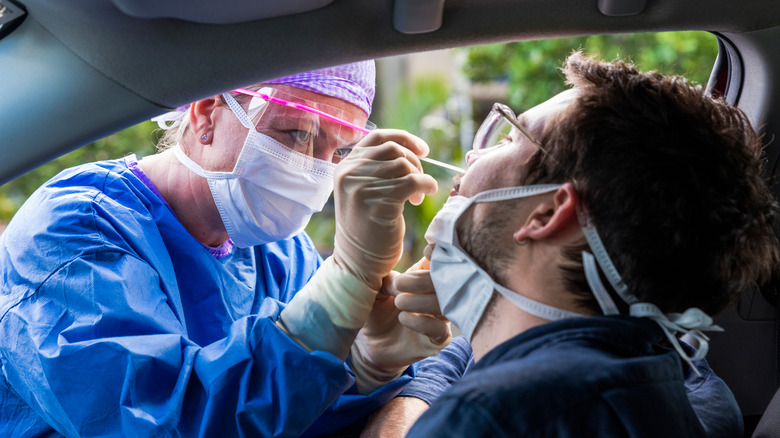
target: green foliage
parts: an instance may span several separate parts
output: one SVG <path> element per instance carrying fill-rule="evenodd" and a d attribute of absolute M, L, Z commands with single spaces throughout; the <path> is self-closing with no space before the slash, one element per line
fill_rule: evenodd
<path fill-rule="evenodd" d="M 42 184 L 64 169 L 88 162 L 118 158 L 133 153 L 141 157 L 155 152 L 157 124 L 150 122 L 144 122 L 80 148 L 47 163 L 0 187 L 0 221 L 8 221 L 27 198 Z"/>
<path fill-rule="evenodd" d="M 559 68 L 568 54 L 577 49 L 606 60 L 621 59 L 634 62 L 643 70 L 655 70 L 668 74 L 679 74 L 701 84 L 706 84 L 717 53 L 717 44 L 714 35 L 702 32 L 670 32 L 649 34 L 625 34 L 545 40 L 481 46 L 461 49 L 468 59 L 463 72 L 473 82 L 499 81 L 507 84 L 508 92 L 505 101 L 519 113 L 549 98 L 565 88 Z M 426 78 L 407 84 L 399 91 L 394 107 L 383 108 L 376 113 L 387 115 L 383 120 L 375 120 L 379 126 L 405 129 L 420 136 L 429 144 L 432 158 L 461 165 L 463 155 L 470 144 L 461 144 L 460 135 L 463 115 L 453 101 L 452 92 L 443 78 Z M 0 188 L 0 221 L 7 221 L 36 188 L 63 169 L 86 162 L 116 158 L 132 153 L 142 156 L 154 153 L 157 140 L 153 122 L 145 122 L 77 150 L 46 164 Z M 423 235 L 432 218 L 447 198 L 453 174 L 448 171 L 423 163 L 424 171 L 439 180 L 440 191 L 417 206 L 408 205 L 404 212 L 407 228 L 404 257 L 398 269 L 404 269 L 420 258 L 425 244 Z M 331 252 L 335 225 L 331 202 L 322 213 L 314 216 L 307 229 L 318 248 L 325 256 Z M 474 114 L 474 122 L 477 127 L 485 114 Z"/>
<path fill-rule="evenodd" d="M 428 144 L 431 151 L 429 156 L 446 161 L 452 156 L 451 151 L 459 154 L 460 146 L 457 142 L 458 121 L 452 119 L 452 115 L 446 111 L 445 106 L 452 93 L 444 77 L 429 77 L 419 79 L 408 84 L 399 94 L 396 109 L 384 112 L 388 119 L 381 125 L 409 131 L 423 138 Z M 446 182 L 453 175 L 446 170 L 422 162 L 425 172 L 433 176 L 439 182 L 440 190 L 435 196 L 427 197 L 418 207 L 407 203 L 404 213 L 407 228 L 404 246 L 404 255 L 399 265 L 400 270 L 406 269 L 419 259 L 426 244 L 423 237 L 430 221 L 445 201 L 451 185 Z"/>
<path fill-rule="evenodd" d="M 421 78 L 411 83 L 406 83 L 397 96 L 397 107 L 386 112 L 385 120 L 381 120 L 379 126 L 408 130 L 414 132 L 420 128 L 420 123 L 423 118 L 431 113 L 449 97 L 451 92 L 444 79 L 440 77 Z"/>
<path fill-rule="evenodd" d="M 714 35 L 703 32 L 669 32 L 663 33 L 606 35 L 577 38 L 568 38 L 490 45 L 458 49 L 466 52 L 467 61 L 462 72 L 473 82 L 507 82 L 508 94 L 505 101 L 517 111 L 521 112 L 548 99 L 566 88 L 560 68 L 564 60 L 572 51 L 580 49 L 586 53 L 607 60 L 621 59 L 635 63 L 642 71 L 654 70 L 667 74 L 682 75 L 695 82 L 706 85 L 717 53 L 717 41 Z M 398 107 L 387 111 L 394 116 L 387 125 L 409 130 L 427 141 L 431 149 L 431 157 L 455 164 L 460 164 L 466 148 L 471 146 L 461 144 L 458 135 L 462 121 L 459 113 L 448 109 L 450 91 L 442 94 L 443 81 L 433 79 L 412 84 L 413 96 L 403 92 Z M 439 181 L 440 190 L 435 196 L 426 198 L 420 206 L 407 206 L 404 212 L 407 226 L 405 253 L 399 268 L 404 269 L 419 259 L 426 244 L 423 237 L 426 228 L 448 196 L 451 174 L 439 168 L 423 164 L 425 170 Z M 475 127 L 480 124 L 485 114 L 473 114 Z"/>
<path fill-rule="evenodd" d="M 706 86 L 717 52 L 717 41 L 714 35 L 704 32 L 664 32 L 658 33 L 602 35 L 587 37 L 566 38 L 490 45 L 461 49 L 466 51 L 468 60 L 463 72 L 474 82 L 506 81 L 509 88 L 508 104 L 520 112 L 544 101 L 564 89 L 563 77 L 559 70 L 564 60 L 572 51 L 580 49 L 587 54 L 606 60 L 618 59 L 633 62 L 643 71 L 655 70 L 667 74 L 682 75 L 695 82 Z"/>

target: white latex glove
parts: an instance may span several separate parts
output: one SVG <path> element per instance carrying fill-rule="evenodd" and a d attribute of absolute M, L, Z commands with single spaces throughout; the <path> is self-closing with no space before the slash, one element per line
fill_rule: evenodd
<path fill-rule="evenodd" d="M 442 316 L 430 276 L 430 268 L 428 259 L 423 259 L 403 274 L 393 272 L 386 278 L 365 326 L 361 329 L 351 349 L 351 358 L 352 368 L 356 376 L 357 389 L 360 394 L 369 394 L 378 388 L 395 379 L 411 364 L 429 356 L 437 354 L 440 350 L 448 345 L 452 337 L 449 322 Z"/>
<path fill-rule="evenodd" d="M 384 278 L 400 260 L 405 226 L 402 214 L 405 200 L 419 204 L 425 195 L 435 193 L 437 188 L 436 180 L 423 173 L 417 155 L 427 155 L 428 148 L 424 141 L 404 131 L 396 130 L 377 130 L 368 134 L 336 168 L 335 177 L 336 234 L 334 251 L 305 287 L 296 295 L 281 313 L 277 325 L 299 344 L 310 351 L 317 350 L 326 351 L 345 359 L 359 330 L 366 322 Z"/>
<path fill-rule="evenodd" d="M 378 291 L 383 280 L 401 259 L 405 226 L 402 214 L 405 199 L 416 205 L 421 203 L 425 194 L 434 194 L 437 189 L 436 179 L 423 173 L 420 163 L 416 155 L 427 154 L 428 148 L 424 141 L 404 131 L 396 130 L 378 130 L 369 134 L 361 143 L 368 141 L 372 144 L 382 142 L 382 146 L 354 148 L 346 160 L 341 162 L 336 173 L 336 191 L 334 195 L 336 207 L 336 228 L 334 258 L 338 264 L 360 278 L 373 289 Z"/>

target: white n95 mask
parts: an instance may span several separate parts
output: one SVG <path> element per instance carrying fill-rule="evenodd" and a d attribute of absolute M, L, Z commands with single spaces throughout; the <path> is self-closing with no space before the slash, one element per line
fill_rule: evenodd
<path fill-rule="evenodd" d="M 233 112 L 249 131 L 241 152 L 232 172 L 206 171 L 188 157 L 178 145 L 175 149 L 175 155 L 186 167 L 198 175 L 207 179 L 213 197 L 228 234 L 236 246 L 242 248 L 278 241 L 294 236 L 303 230 L 314 213 L 321 211 L 332 192 L 335 164 L 308 156 L 290 149 L 276 140 L 257 131 L 244 110 L 230 94 L 222 94 Z"/>
<path fill-rule="evenodd" d="M 431 256 L 431 276 L 442 313 L 447 318 L 460 329 L 467 340 L 471 341 L 474 329 L 482 316 L 495 289 L 518 307 L 533 315 L 550 320 L 582 316 L 578 314 L 553 307 L 530 299 L 510 290 L 494 281 L 461 247 L 458 241 L 455 224 L 470 205 L 475 203 L 500 201 L 528 197 L 557 190 L 561 185 L 535 185 L 503 188 L 482 192 L 470 198 L 459 196 L 451 196 L 434 218 L 425 234 L 427 241 L 436 245 Z"/>

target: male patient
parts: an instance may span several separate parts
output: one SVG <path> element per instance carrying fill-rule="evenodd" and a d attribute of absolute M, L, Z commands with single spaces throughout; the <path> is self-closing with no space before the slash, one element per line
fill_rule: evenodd
<path fill-rule="evenodd" d="M 467 159 L 469 168 L 428 230 L 430 274 L 442 312 L 470 341 L 476 363 L 419 418 L 408 434 L 413 437 L 456 436 L 627 436 L 638 437 L 728 435 L 728 430 L 706 427 L 719 422 L 713 416 L 735 417 L 734 412 L 719 412 L 687 399 L 684 372 L 712 374 L 706 367 L 694 370 L 708 350 L 705 330 L 719 330 L 708 316 L 719 312 L 740 293 L 769 279 L 778 261 L 777 242 L 772 230 L 776 206 L 761 175 L 762 152 L 759 140 L 742 112 L 720 100 L 713 99 L 681 78 L 638 72 L 631 64 L 598 62 L 575 52 L 563 69 L 571 88 L 516 118 L 507 107 L 498 104 L 480 129 Z M 709 385 L 733 406 L 733 397 L 718 378 L 698 381 Z M 682 334 L 699 344 L 696 351 L 676 340 Z"/>

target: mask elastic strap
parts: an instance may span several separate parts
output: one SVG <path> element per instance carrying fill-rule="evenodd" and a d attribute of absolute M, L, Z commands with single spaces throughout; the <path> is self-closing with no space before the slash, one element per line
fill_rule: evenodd
<path fill-rule="evenodd" d="M 456 216 L 459 217 L 463 214 L 465 210 L 475 203 L 494 202 L 528 197 L 557 190 L 560 186 L 559 184 L 546 184 L 542 185 L 520 186 L 494 189 L 481 192 L 470 198 L 466 198 L 467 200 L 460 208 Z M 458 243 L 457 234 L 453 226 L 453 232 L 452 241 Z"/>
<path fill-rule="evenodd" d="M 602 311 L 606 315 L 614 315 L 619 314 L 619 310 L 606 289 L 600 278 L 596 261 L 593 255 L 587 251 L 583 251 L 582 256 L 586 279 Z"/>
<path fill-rule="evenodd" d="M 250 121 L 247 114 L 233 96 L 227 93 L 223 93 L 222 95 L 231 109 L 243 126 L 251 130 L 255 129 L 254 125 Z"/>
<path fill-rule="evenodd" d="M 500 285 L 491 279 L 496 290 L 516 306 L 533 315 L 550 321 L 568 318 L 578 317 L 582 317 L 583 315 L 554 307 L 528 298 Z M 521 186 L 495 189 L 482 192 L 469 199 L 471 201 L 465 205 L 460 213 L 473 203 L 492 202 L 528 197 L 557 190 L 561 184 L 542 184 L 544 185 Z"/>
<path fill-rule="evenodd" d="M 698 308 L 689 308 L 683 314 L 671 313 L 665 314 L 654 304 L 646 302 L 641 302 L 635 297 L 627 293 L 627 286 L 623 281 L 611 260 L 594 226 L 590 224 L 587 215 L 578 204 L 577 209 L 578 217 L 586 239 L 591 248 L 595 253 L 594 257 L 617 293 L 629 306 L 629 315 L 635 317 L 645 317 L 654 320 L 660 327 L 673 347 L 683 360 L 700 376 L 698 369 L 694 366 L 693 362 L 704 358 L 709 348 L 709 338 L 701 331 L 724 331 L 721 327 L 714 325 L 711 317 Z M 681 333 L 692 337 L 699 342 L 695 355 L 690 356 L 683 350 L 675 333 Z M 591 260 L 589 269 L 586 265 L 586 276 L 597 300 L 602 305 L 597 294 L 598 284 L 595 289 L 591 284 L 591 277 L 588 273 L 588 269 L 595 270 L 595 265 Z M 583 252 L 583 259 L 585 265 L 588 258 Z"/>
<path fill-rule="evenodd" d="M 233 173 L 209 171 L 205 170 L 185 154 L 185 153 L 179 144 L 173 147 L 174 153 L 178 160 L 191 171 L 201 177 L 208 179 L 231 179 L 236 177 Z"/>
<path fill-rule="evenodd" d="M 658 307 L 651 303 L 635 303 L 630 306 L 630 315 L 637 317 L 647 317 L 657 322 L 661 327 L 669 341 L 683 360 L 700 376 L 698 369 L 693 365 L 694 361 L 703 359 L 708 351 L 709 338 L 701 331 L 711 331 L 722 332 L 723 330 L 720 326 L 714 325 L 711 317 L 698 308 L 689 308 L 683 314 L 675 313 L 664 314 Z M 696 353 L 690 356 L 683 350 L 675 333 L 681 333 L 692 337 L 697 340 L 699 344 Z"/>
<path fill-rule="evenodd" d="M 583 317 L 583 315 L 550 306 L 528 298 L 504 287 L 493 281 L 494 287 L 498 292 L 518 307 L 535 316 L 551 321 L 568 318 L 579 317 Z"/>
<path fill-rule="evenodd" d="M 528 197 L 556 190 L 562 186 L 559 184 L 543 184 L 541 185 L 537 185 L 510 187 L 488 190 L 477 194 L 471 198 L 472 202 L 477 202 L 481 203 L 486 202 L 493 202 Z"/>
<path fill-rule="evenodd" d="M 578 219 L 583 230 L 584 235 L 589 245 L 592 250 L 596 260 L 610 283 L 621 299 L 629 305 L 638 302 L 637 298 L 629 294 L 627 286 L 623 281 L 619 273 L 610 258 L 595 228 L 590 223 L 586 213 L 578 204 L 577 209 Z"/>

